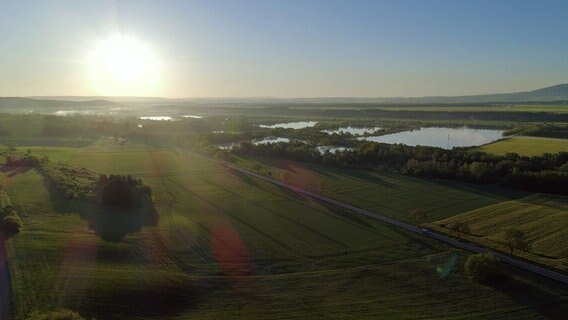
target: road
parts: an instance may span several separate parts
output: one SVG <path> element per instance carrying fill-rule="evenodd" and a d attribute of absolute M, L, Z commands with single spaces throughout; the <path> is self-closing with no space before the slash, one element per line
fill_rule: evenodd
<path fill-rule="evenodd" d="M 186 152 L 228 168 L 240 172 L 293 191 L 316 200 L 326 203 L 378 220 L 396 227 L 428 237 L 462 249 L 477 253 L 491 253 L 501 261 L 513 266 L 568 285 L 568 275 L 557 272 L 526 261 L 508 256 L 468 242 L 461 241 L 443 234 L 430 231 L 426 231 L 413 225 L 396 220 L 343 202 L 312 192 L 306 190 L 250 171 L 225 162 L 218 161 L 199 154 L 178 149 L 178 152 Z"/>

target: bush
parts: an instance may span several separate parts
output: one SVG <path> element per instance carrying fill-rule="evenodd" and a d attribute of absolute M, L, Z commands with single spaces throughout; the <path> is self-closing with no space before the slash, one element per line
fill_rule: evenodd
<path fill-rule="evenodd" d="M 479 253 L 481 254 L 470 255 L 467 260 L 465 264 L 465 272 L 467 277 L 477 282 L 483 283 L 487 283 L 498 278 L 501 274 L 501 266 L 499 261 L 492 254 L 488 253 Z"/>
<path fill-rule="evenodd" d="M 44 313 L 34 312 L 28 316 L 27 320 L 86 320 L 77 313 L 67 309 L 61 309 L 48 313 Z M 95 320 L 93 317 L 91 320 Z"/>
<path fill-rule="evenodd" d="M 89 194 L 97 178 L 97 174 L 84 168 L 76 168 L 60 163 L 46 161 L 42 161 L 40 167 L 43 173 L 48 179 L 48 180 L 63 197 L 70 199 L 77 199 L 86 198 Z"/>
<path fill-rule="evenodd" d="M 12 236 L 18 234 L 22 228 L 23 224 L 20 218 L 15 210 L 10 206 L 3 208 L 1 215 L 2 219 L 0 221 L 0 232 L 8 236 Z"/>

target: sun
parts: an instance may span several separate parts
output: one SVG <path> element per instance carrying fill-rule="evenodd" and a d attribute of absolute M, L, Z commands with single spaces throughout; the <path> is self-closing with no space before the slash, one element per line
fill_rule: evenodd
<path fill-rule="evenodd" d="M 133 38 L 117 35 L 98 42 L 88 57 L 89 72 L 92 84 L 95 90 L 98 94 L 107 95 L 138 95 L 147 96 L 157 93 L 159 89 L 160 79 L 160 64 L 158 59 L 150 47 L 139 41 Z"/>

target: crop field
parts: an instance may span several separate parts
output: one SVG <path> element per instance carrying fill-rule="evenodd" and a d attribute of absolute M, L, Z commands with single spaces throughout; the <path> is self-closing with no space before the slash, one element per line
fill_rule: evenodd
<path fill-rule="evenodd" d="M 509 138 L 497 142 L 485 145 L 476 149 L 480 151 L 499 155 L 503 155 L 507 153 L 512 152 L 525 156 L 535 156 L 547 153 L 568 152 L 568 139 L 547 138 L 523 136 L 517 136 Z"/>
<path fill-rule="evenodd" d="M 523 197 L 525 193 L 500 188 L 481 186 L 444 180 L 429 180 L 419 179 L 398 174 L 382 173 L 360 170 L 348 170 L 285 160 L 278 160 L 263 158 L 235 158 L 235 162 L 244 168 L 253 168 L 255 163 L 261 163 L 263 167 L 261 173 L 269 173 L 275 177 L 279 177 L 284 170 L 290 173 L 289 183 L 310 190 L 324 194 L 336 199 L 406 222 L 411 222 L 410 213 L 417 208 L 426 213 L 430 222 L 442 219 L 500 202 Z"/>
<path fill-rule="evenodd" d="M 538 195 L 532 195 L 527 197 L 512 201 L 508 201 L 481 208 L 433 223 L 437 230 L 448 233 L 452 232 L 440 226 L 458 222 L 467 222 L 471 229 L 471 236 L 465 236 L 468 240 L 505 251 L 508 250 L 504 244 L 501 236 L 504 229 L 508 227 L 515 227 L 525 232 L 532 245 L 529 252 L 516 252 L 520 255 L 528 259 L 551 265 L 560 269 L 568 270 L 568 246 L 558 244 L 568 243 L 568 199 L 561 197 Z"/>
<path fill-rule="evenodd" d="M 492 287 L 472 283 L 462 275 L 462 266 L 467 253 L 384 225 L 376 221 L 310 200 L 276 186 L 213 164 L 197 156 L 141 147 L 128 148 L 105 146 L 101 148 L 32 148 L 34 153 L 107 174 L 130 174 L 141 179 L 153 189 L 155 206 L 160 218 L 157 226 L 123 225 L 120 218 L 111 227 L 124 228 L 126 236 L 119 242 L 103 241 L 94 232 L 101 226 L 92 220 L 92 213 L 100 209 L 93 203 L 59 198 L 35 169 L 19 170 L 3 167 L 10 199 L 24 221 L 24 231 L 6 242 L 13 289 L 13 309 L 17 319 L 23 319 L 31 311 L 66 307 L 99 319 L 209 319 L 232 318 L 252 319 L 329 318 L 388 318 L 417 319 L 422 318 L 561 319 L 568 311 L 568 289 L 538 278 L 514 272 L 514 276 Z M 383 199 L 397 198 L 387 204 L 394 216 L 416 206 L 408 203 L 418 198 L 435 220 L 500 202 L 505 195 L 482 193 L 459 184 L 429 183 L 397 176 L 345 177 L 354 181 L 340 189 L 341 182 L 323 187 L 344 190 L 342 197 L 357 196 L 355 201 L 363 202 L 366 194 L 377 199 L 385 192 Z M 355 181 L 367 181 L 358 191 Z M 420 195 L 423 190 L 432 190 L 429 196 Z M 341 174 L 321 172 L 321 176 Z M 409 198 L 401 196 L 405 188 Z M 293 177 L 296 184 L 304 181 Z"/>

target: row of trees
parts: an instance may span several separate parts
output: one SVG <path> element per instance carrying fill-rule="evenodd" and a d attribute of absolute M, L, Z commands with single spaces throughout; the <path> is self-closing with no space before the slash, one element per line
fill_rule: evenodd
<path fill-rule="evenodd" d="M 307 162 L 320 163 L 331 166 L 353 168 L 369 168 L 392 172 L 398 172 L 422 178 L 442 178 L 482 184 L 497 183 L 503 186 L 537 192 L 563 194 L 568 195 L 568 152 L 528 157 L 522 156 L 512 153 L 500 156 L 479 152 L 473 152 L 464 148 L 459 148 L 451 150 L 423 146 L 413 147 L 400 144 L 387 144 L 368 142 L 360 142 L 352 149 L 333 153 L 329 152 L 322 154 L 315 147 L 301 142 L 297 142 L 256 145 L 245 141 L 230 151 L 240 155 L 262 156 L 284 158 Z"/>

